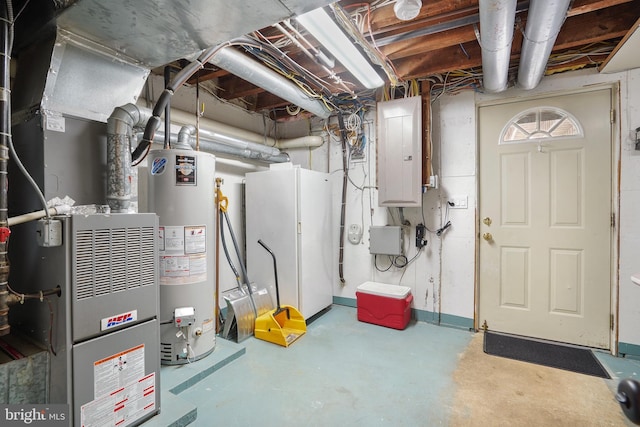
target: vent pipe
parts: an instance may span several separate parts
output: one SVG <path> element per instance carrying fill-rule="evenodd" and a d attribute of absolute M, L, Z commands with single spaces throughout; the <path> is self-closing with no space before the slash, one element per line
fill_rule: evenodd
<path fill-rule="evenodd" d="M 482 53 L 483 85 L 487 92 L 499 92 L 507 90 L 508 76 L 517 0 L 479 0 L 480 42 Z"/>
<path fill-rule="evenodd" d="M 246 55 L 230 47 L 225 47 L 215 54 L 209 61 L 211 63 L 247 81 L 272 93 L 308 111 L 321 118 L 325 119 L 329 117 L 330 111 L 326 108 L 322 102 L 303 93 L 300 88 L 289 80 L 259 63 L 253 60 Z"/>
<path fill-rule="evenodd" d="M 518 78 L 519 86 L 527 90 L 535 88 L 539 83 L 543 75 L 558 34 L 565 20 L 571 0 L 530 0 L 529 9 L 519 65 Z"/>

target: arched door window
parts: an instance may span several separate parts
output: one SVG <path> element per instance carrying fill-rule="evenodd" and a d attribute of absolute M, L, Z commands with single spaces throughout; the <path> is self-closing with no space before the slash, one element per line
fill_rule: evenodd
<path fill-rule="evenodd" d="M 564 110 L 552 107 L 536 107 L 522 112 L 509 121 L 501 133 L 500 144 L 508 144 L 532 142 L 540 142 L 540 140 L 572 138 L 584 136 L 582 127 L 575 117 Z"/>

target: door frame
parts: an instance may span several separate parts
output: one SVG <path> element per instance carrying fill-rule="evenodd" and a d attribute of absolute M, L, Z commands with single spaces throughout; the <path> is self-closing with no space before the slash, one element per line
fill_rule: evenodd
<path fill-rule="evenodd" d="M 479 108 L 516 102 L 557 97 L 606 89 L 610 90 L 611 96 L 612 122 L 611 131 L 611 211 L 616 225 L 611 227 L 610 238 L 611 263 L 610 282 L 612 326 L 610 330 L 610 353 L 617 356 L 619 307 L 619 254 L 620 238 L 619 231 L 620 209 L 621 141 L 621 121 L 620 84 L 616 82 L 584 86 L 580 88 L 536 93 L 530 94 L 523 91 L 514 91 L 499 98 L 483 101 L 476 101 L 475 110 L 475 117 L 479 118 Z M 480 294 L 480 211 L 480 165 L 479 161 L 480 149 L 480 123 L 476 120 L 476 191 L 477 199 L 475 215 L 475 255 L 474 288 L 474 327 L 476 331 L 482 329 L 479 316 Z"/>

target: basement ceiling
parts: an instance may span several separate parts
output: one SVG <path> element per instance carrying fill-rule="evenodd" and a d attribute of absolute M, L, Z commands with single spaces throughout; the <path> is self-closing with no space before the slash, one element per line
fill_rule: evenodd
<path fill-rule="evenodd" d="M 467 89 L 483 90 L 481 48 L 476 36 L 479 19 L 478 0 L 424 0 L 419 16 L 410 21 L 400 21 L 393 12 L 394 1 L 372 1 L 344 0 L 337 3 L 359 30 L 369 46 L 397 76 L 396 87 L 387 90 L 406 91 L 415 82 L 429 81 L 432 95 Z M 597 67 L 602 64 L 634 25 L 640 15 L 640 0 L 573 0 L 547 65 L 546 75 L 589 67 Z M 205 68 L 191 78 L 188 84 L 200 84 L 221 99 L 238 104 L 251 111 L 268 112 L 271 117 L 278 120 L 291 120 L 305 115 L 287 101 L 208 63 Z M 306 55 L 274 25 L 246 35 L 259 42 L 274 47 L 326 85 L 325 90 L 330 90 L 336 99 L 347 100 L 361 94 L 361 99 L 376 95 L 366 91 L 358 82 L 336 62 L 335 68 L 328 70 Z M 516 23 L 510 61 L 509 86 L 516 85 L 517 68 L 527 17 L 528 1 L 518 1 Z M 306 37 L 304 30 L 292 19 L 279 26 L 286 29 L 285 23 L 295 27 Z M 378 67 L 381 74 L 389 84 L 388 74 Z M 334 71 L 341 84 L 334 84 L 337 80 L 329 75 Z M 305 83 L 313 88 L 313 82 L 306 78 Z"/>

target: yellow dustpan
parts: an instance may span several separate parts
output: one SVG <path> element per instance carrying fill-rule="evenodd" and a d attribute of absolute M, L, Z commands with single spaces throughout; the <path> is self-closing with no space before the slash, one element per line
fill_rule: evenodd
<path fill-rule="evenodd" d="M 274 253 L 259 239 L 258 242 L 273 258 L 277 304 L 277 308 L 261 315 L 256 318 L 254 332 L 256 338 L 277 344 L 287 347 L 299 338 L 306 333 L 306 323 L 304 318 L 298 310 L 292 306 L 288 305 L 280 306 L 278 284 L 276 259 Z"/>

